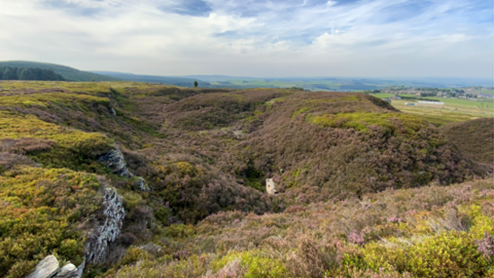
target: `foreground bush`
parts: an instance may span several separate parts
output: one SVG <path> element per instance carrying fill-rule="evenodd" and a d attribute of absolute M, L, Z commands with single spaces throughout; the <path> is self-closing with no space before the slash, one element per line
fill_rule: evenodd
<path fill-rule="evenodd" d="M 65 261 L 69 260 L 76 264 L 82 262 L 84 257 L 84 237 L 82 223 L 94 216 L 101 202 L 97 193 L 101 188 L 101 183 L 95 175 L 80 173 L 63 169 L 51 169 L 26 168 L 19 170 L 6 171 L 0 178 L 0 277 L 20 277 L 31 271 L 38 261 L 54 253 L 61 259 Z M 85 226 L 91 224 L 86 222 Z"/>

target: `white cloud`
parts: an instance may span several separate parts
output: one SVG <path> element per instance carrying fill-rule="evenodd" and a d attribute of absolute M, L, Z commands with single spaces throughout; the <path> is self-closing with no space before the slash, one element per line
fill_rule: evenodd
<path fill-rule="evenodd" d="M 370 0 L 341 5 L 336 1 L 321 2 L 311 1 L 260 1 L 208 0 L 213 10 L 207 17 L 196 17 L 164 12 L 157 7 L 173 1 L 144 0 L 139 2 L 127 0 L 62 0 L 59 10 L 51 4 L 49 9 L 43 1 L 31 0 L 15 1 L 1 0 L 0 23 L 3 27 L 0 31 L 0 60 L 22 59 L 54 62 L 84 69 L 118 71 L 151 74 L 173 75 L 196 74 L 219 74 L 265 76 L 329 76 L 429 75 L 438 76 L 492 76 L 493 44 L 492 26 L 487 22 L 476 22 L 472 12 L 475 8 L 471 1 L 436 0 L 418 7 L 412 5 L 421 2 L 401 0 Z M 396 5 L 409 5 L 407 13 L 402 16 Z M 88 8 L 88 14 L 73 14 L 78 6 L 80 11 Z M 414 8 L 418 10 L 410 16 L 409 10 Z"/>

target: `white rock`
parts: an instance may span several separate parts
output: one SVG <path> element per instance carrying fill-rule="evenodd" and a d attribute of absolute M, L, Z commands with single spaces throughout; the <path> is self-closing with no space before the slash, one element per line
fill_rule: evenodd
<path fill-rule="evenodd" d="M 53 277 L 56 278 L 77 278 L 79 277 L 78 272 L 78 270 L 76 266 L 70 263 L 62 267 L 56 276 Z"/>
<path fill-rule="evenodd" d="M 25 278 L 50 278 L 54 276 L 59 270 L 59 263 L 57 259 L 53 255 L 49 255 L 44 259 L 37 264 L 35 270 L 28 276 Z"/>
<path fill-rule="evenodd" d="M 267 193 L 271 195 L 276 194 L 278 193 L 276 189 L 276 187 L 275 183 L 273 179 L 266 179 L 266 189 Z"/>

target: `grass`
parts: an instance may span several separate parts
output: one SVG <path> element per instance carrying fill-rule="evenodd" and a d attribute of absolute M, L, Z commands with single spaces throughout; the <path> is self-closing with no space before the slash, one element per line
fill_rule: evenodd
<path fill-rule="evenodd" d="M 490 117 L 494 116 L 494 100 L 489 100 L 487 99 L 478 101 L 474 100 L 450 98 L 424 97 L 420 98 L 431 100 L 435 100 L 446 103 L 444 107 L 440 108 L 416 105 L 414 106 L 405 105 L 405 103 L 412 102 L 418 103 L 417 101 L 405 100 L 391 100 L 391 104 L 398 109 L 403 112 L 417 116 L 432 123 L 437 126 L 441 126 L 450 123 L 461 122 L 475 119 L 483 117 Z M 393 95 L 380 93 L 372 95 L 381 98 L 387 98 Z M 411 95 L 408 97 L 417 97 Z"/>

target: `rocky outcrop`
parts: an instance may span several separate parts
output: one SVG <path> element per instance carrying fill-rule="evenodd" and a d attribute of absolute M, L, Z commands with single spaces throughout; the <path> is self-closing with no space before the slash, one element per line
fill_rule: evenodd
<path fill-rule="evenodd" d="M 112 173 L 117 174 L 123 177 L 127 177 L 131 178 L 135 176 L 128 168 L 124 157 L 122 153 L 116 145 L 115 148 L 100 158 L 99 160 L 105 162 L 107 166 L 111 169 Z M 136 184 L 137 182 L 137 188 L 142 191 L 148 191 L 149 187 L 146 182 L 142 177 L 137 177 Z"/>
<path fill-rule="evenodd" d="M 107 253 L 109 244 L 115 241 L 116 238 L 120 235 L 124 217 L 125 217 L 125 211 L 122 204 L 122 197 L 118 195 L 115 188 L 106 188 L 104 194 L 103 206 L 104 208 L 103 216 L 104 222 L 100 225 L 88 236 L 88 240 L 86 244 L 86 258 L 89 263 L 100 263 L 104 261 Z"/>
<path fill-rule="evenodd" d="M 132 175 L 130 171 L 127 168 L 125 159 L 122 153 L 119 148 L 115 146 L 115 148 L 100 158 L 99 160 L 103 161 L 106 163 L 107 167 L 111 169 L 112 173 L 117 174 L 121 176 L 127 176 Z"/>
<path fill-rule="evenodd" d="M 39 262 L 35 269 L 27 278 L 78 278 L 82 276 L 86 261 L 90 263 L 101 263 L 105 261 L 108 250 L 109 244 L 115 241 L 121 233 L 125 211 L 122 202 L 122 197 L 119 196 L 115 188 L 106 188 L 104 191 L 102 204 L 103 210 L 101 222 L 88 234 L 85 250 L 85 259 L 83 263 L 77 267 L 70 263 L 60 268 L 58 260 L 52 255 Z"/>
<path fill-rule="evenodd" d="M 34 271 L 28 276 L 25 278 L 77 278 L 81 277 L 82 273 L 76 266 L 71 263 L 67 264 L 61 268 L 59 268 L 59 263 L 55 256 L 50 255 L 38 263 Z M 82 268 L 84 267 L 82 264 Z"/>

